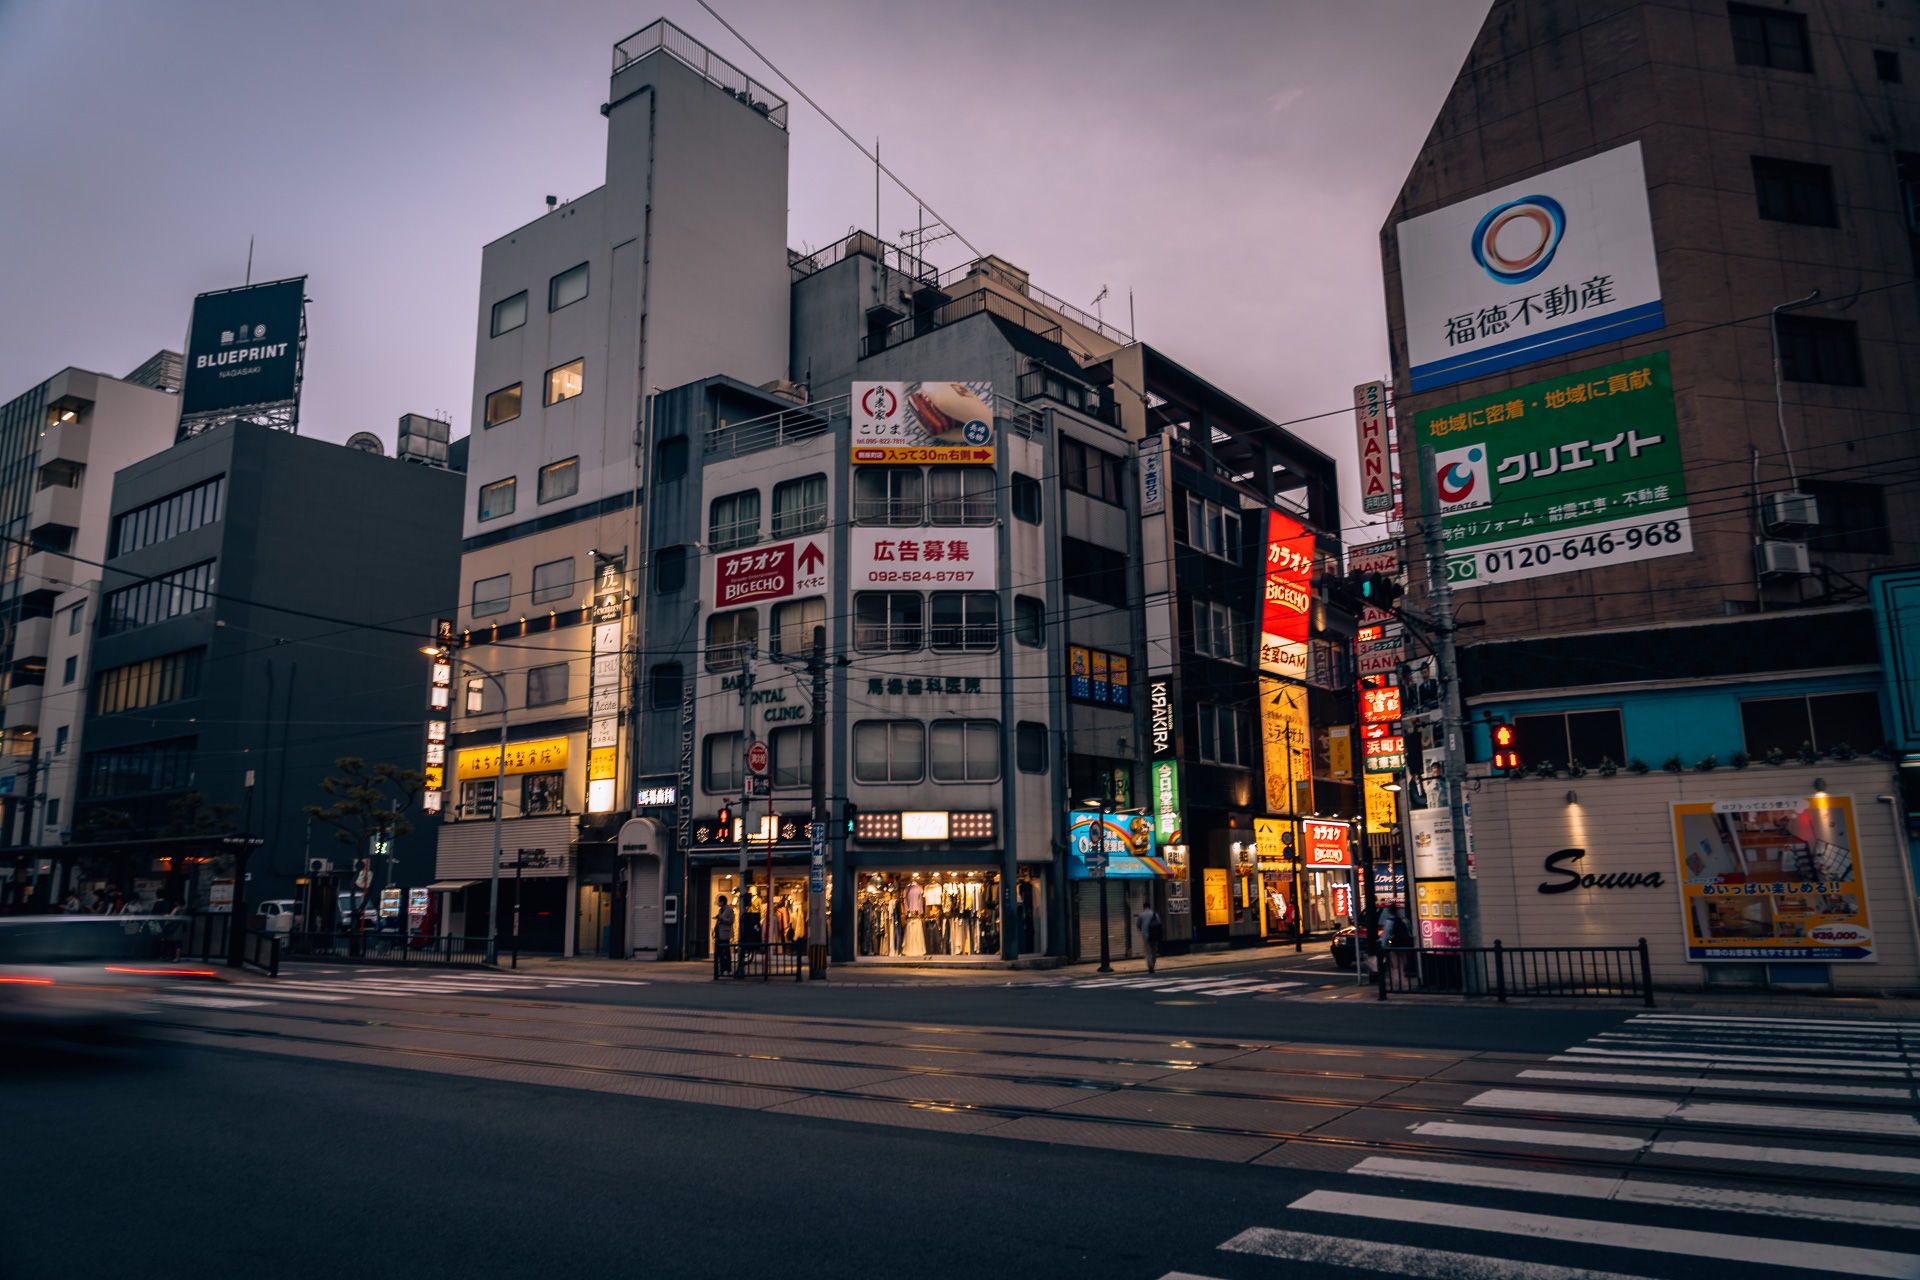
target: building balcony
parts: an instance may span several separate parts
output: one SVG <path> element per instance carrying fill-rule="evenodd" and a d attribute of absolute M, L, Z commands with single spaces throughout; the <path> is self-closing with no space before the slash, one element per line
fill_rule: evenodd
<path fill-rule="evenodd" d="M 92 427 L 91 421 L 79 418 L 64 421 L 56 414 L 42 437 L 39 455 L 42 465 L 58 461 L 81 465 L 87 461 Z"/>
<path fill-rule="evenodd" d="M 72 537 L 81 525 L 82 497 L 80 488 L 57 482 L 45 484 L 34 493 L 30 507 L 28 528 L 37 546 L 55 549 L 70 545 Z"/>
<path fill-rule="evenodd" d="M 1075 380 L 1050 368 L 1036 367 L 1018 376 L 1016 392 L 1022 401 L 1051 400 L 1116 429 L 1120 426 L 1119 407 L 1110 388 L 1098 387 Z"/>
<path fill-rule="evenodd" d="M 736 457 L 818 438 L 834 429 L 836 422 L 843 424 L 849 419 L 850 396 L 842 396 L 736 423 L 722 422 L 706 431 L 702 450 L 706 457 Z"/>

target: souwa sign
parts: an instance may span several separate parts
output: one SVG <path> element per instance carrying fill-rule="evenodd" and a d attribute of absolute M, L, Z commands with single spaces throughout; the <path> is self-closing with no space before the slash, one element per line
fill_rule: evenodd
<path fill-rule="evenodd" d="M 1582 889 L 1627 889 L 1641 887 L 1662 888 L 1666 883 L 1661 872 L 1623 872 L 1598 874 L 1586 873 L 1564 864 L 1583 860 L 1586 850 L 1577 848 L 1559 850 L 1544 859 L 1545 870 L 1561 879 L 1540 883 L 1537 891 L 1542 894 L 1557 894 Z"/>

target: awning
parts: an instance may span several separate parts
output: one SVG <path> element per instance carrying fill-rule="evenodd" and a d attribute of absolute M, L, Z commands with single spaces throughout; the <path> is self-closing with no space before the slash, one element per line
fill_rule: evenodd
<path fill-rule="evenodd" d="M 1084 858 L 1078 853 L 1070 852 L 1067 865 L 1067 876 L 1069 880 L 1110 879 L 1170 879 L 1183 878 L 1162 856 L 1109 854 L 1104 878 L 1092 876 Z"/>
<path fill-rule="evenodd" d="M 424 886 L 427 891 L 456 891 L 480 883 L 478 880 L 468 880 L 464 881 L 443 881 Z"/>

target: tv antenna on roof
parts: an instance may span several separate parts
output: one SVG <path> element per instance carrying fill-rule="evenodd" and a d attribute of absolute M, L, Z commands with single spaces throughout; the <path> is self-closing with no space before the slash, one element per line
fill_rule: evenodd
<path fill-rule="evenodd" d="M 1096 309 L 1096 317 L 1103 320 L 1103 316 L 1101 313 L 1101 304 L 1109 292 L 1109 287 L 1103 283 L 1102 287 L 1091 303 Z"/>

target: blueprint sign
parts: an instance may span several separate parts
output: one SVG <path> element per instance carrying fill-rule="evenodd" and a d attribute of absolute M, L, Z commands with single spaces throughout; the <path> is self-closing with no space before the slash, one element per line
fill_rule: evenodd
<path fill-rule="evenodd" d="M 1434 484 L 1446 552 L 1448 578 L 1455 590 L 1690 552 L 1691 534 L 1667 355 L 1661 352 L 1418 413 L 1416 438 L 1433 449 Z"/>
<path fill-rule="evenodd" d="M 1423 391 L 1661 328 L 1664 320 L 1640 145 L 1638 141 L 1397 224 L 1412 390 Z"/>

